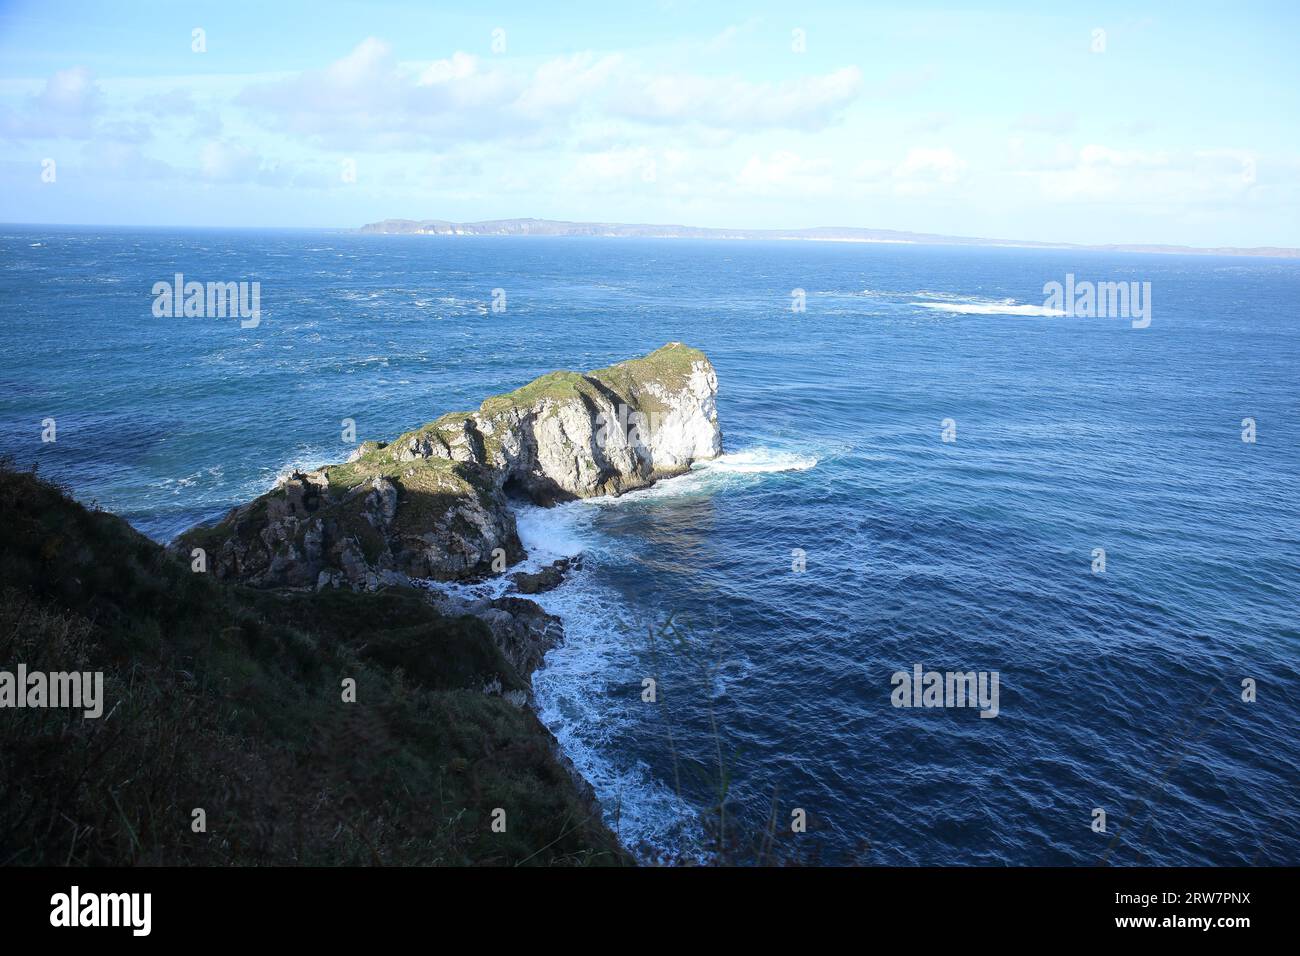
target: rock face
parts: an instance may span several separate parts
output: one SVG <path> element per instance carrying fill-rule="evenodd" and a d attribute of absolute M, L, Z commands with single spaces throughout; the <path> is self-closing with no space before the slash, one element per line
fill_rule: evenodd
<path fill-rule="evenodd" d="M 511 589 L 522 594 L 533 595 L 553 590 L 561 584 L 570 570 L 581 568 L 581 555 L 570 558 L 562 558 L 536 572 L 519 572 L 511 575 Z"/>
<path fill-rule="evenodd" d="M 674 342 L 647 356 L 585 374 L 563 371 L 550 373 L 510 393 L 486 400 L 476 413 L 454 413 L 398 438 L 386 448 L 365 452 L 361 460 L 381 450 L 402 462 L 435 458 L 481 466 L 491 474 L 496 485 L 520 491 L 540 505 L 603 494 L 618 494 L 688 470 L 693 461 L 715 457 L 722 452 L 716 409 L 717 377 L 705 354 Z"/>
<path fill-rule="evenodd" d="M 494 643 L 524 681 L 530 684 L 533 672 L 540 666 L 546 653 L 564 640 L 562 619 L 547 612 L 533 601 L 513 596 L 473 599 L 431 590 L 426 595 L 430 603 L 445 617 L 468 615 L 477 618 L 487 625 Z M 525 692 L 507 696 L 517 706 L 523 706 L 529 697 Z M 496 692 L 511 695 L 497 687 Z"/>
<path fill-rule="evenodd" d="M 461 580 L 485 576 L 525 557 L 507 498 L 515 493 L 543 505 L 585 497 L 622 494 L 688 470 L 693 463 L 722 453 L 716 406 L 717 377 L 703 352 L 672 342 L 649 355 L 584 374 L 566 371 L 552 372 L 512 392 L 485 400 L 476 412 L 447 414 L 388 443 L 365 442 L 345 463 L 287 477 L 270 492 L 230 512 L 216 524 L 193 528 L 171 545 L 188 559 L 193 549 L 203 547 L 210 572 L 258 586 L 345 587 L 370 590 L 414 578 Z"/>

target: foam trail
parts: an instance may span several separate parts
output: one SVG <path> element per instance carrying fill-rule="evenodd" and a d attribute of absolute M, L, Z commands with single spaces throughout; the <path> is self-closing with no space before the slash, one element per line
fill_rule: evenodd
<path fill-rule="evenodd" d="M 629 607 L 626 597 L 601 579 L 601 563 L 626 561 L 625 542 L 606 540 L 592 524 L 603 508 L 715 492 L 760 481 L 774 473 L 806 471 L 816 466 L 818 458 L 759 446 L 696 464 L 690 472 L 624 496 L 589 499 L 546 509 L 523 505 L 516 513 L 519 532 L 532 561 L 542 564 L 583 552 L 585 566 L 557 589 L 532 598 L 564 621 L 565 642 L 550 652 L 532 678 L 539 717 L 558 739 L 564 752 L 595 789 L 608 822 L 630 849 L 645 846 L 691 857 L 703 843 L 698 810 L 643 763 L 624 759 L 615 743 L 619 738 L 664 732 L 656 723 L 645 724 L 645 711 L 628 706 L 626 694 L 610 694 L 611 686 L 638 686 L 645 671 L 643 652 L 645 620 L 657 610 L 652 607 Z M 719 673 L 712 693 L 726 695 L 726 682 Z M 743 678 L 743 670 L 725 679 Z"/>
<path fill-rule="evenodd" d="M 910 304 L 939 311 L 960 314 L 1062 317 L 1066 314 L 1063 310 L 1029 304 L 940 302 L 914 302 Z"/>
<path fill-rule="evenodd" d="M 724 491 L 749 487 L 766 475 L 787 472 L 800 472 L 814 468 L 820 459 L 813 456 L 761 447 L 723 455 L 715 459 L 696 462 L 686 474 L 658 482 L 649 488 L 630 492 L 618 498 L 608 497 L 588 500 L 594 504 L 605 505 L 624 503 L 630 504 L 672 498 L 710 495 Z"/>
<path fill-rule="evenodd" d="M 641 761 L 628 759 L 617 740 L 664 731 L 656 722 L 646 723 L 645 711 L 628 705 L 627 695 L 610 693 L 617 685 L 638 686 L 644 673 L 645 621 L 657 611 L 655 607 L 630 607 L 626 596 L 602 579 L 601 564 L 627 561 L 626 542 L 606 537 L 595 524 L 604 508 L 746 487 L 776 473 L 805 471 L 818 465 L 817 457 L 757 446 L 696 464 L 688 473 L 622 496 L 585 499 L 546 508 L 523 503 L 515 506 L 516 524 L 528 558 L 510 571 L 539 569 L 558 559 L 584 555 L 584 565 L 555 590 L 530 597 L 547 611 L 563 619 L 565 642 L 548 653 L 532 680 L 538 716 L 557 738 L 564 753 L 595 790 L 609 824 L 628 848 L 649 848 L 693 858 L 704 841 L 698 810 Z M 510 586 L 508 574 L 472 584 L 428 583 L 430 587 L 467 597 L 498 597 Z M 744 662 L 736 664 L 739 672 L 717 675 L 711 693 L 725 696 L 727 680 L 744 678 Z"/>
<path fill-rule="evenodd" d="M 565 643 L 550 652 L 532 679 L 539 717 L 557 738 L 564 753 L 595 790 L 608 823 L 628 848 L 649 847 L 662 851 L 688 853 L 701 842 L 698 809 L 680 796 L 641 761 L 628 759 L 617 740 L 663 732 L 654 720 L 648 723 L 645 710 L 629 703 L 628 695 L 609 692 L 614 686 L 638 686 L 643 675 L 644 616 L 654 609 L 629 607 L 624 595 L 599 580 L 598 568 L 588 567 L 556 590 L 533 597 L 546 610 L 563 618 L 565 629 Z"/>
<path fill-rule="evenodd" d="M 576 508 L 575 503 L 568 503 L 549 508 L 532 505 L 516 505 L 515 510 L 517 527 L 522 542 L 531 559 L 546 564 L 559 559 L 576 556 L 584 550 L 586 544 L 582 531 L 589 514 L 583 514 L 587 510 Z"/>
<path fill-rule="evenodd" d="M 768 473 L 809 470 L 817 465 L 819 459 L 815 457 L 776 451 L 761 447 L 753 450 L 722 455 L 718 458 L 697 463 L 692 470 L 743 473 Z"/>

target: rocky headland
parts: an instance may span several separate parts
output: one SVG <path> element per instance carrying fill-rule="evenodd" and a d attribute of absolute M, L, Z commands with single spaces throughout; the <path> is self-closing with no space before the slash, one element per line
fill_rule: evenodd
<path fill-rule="evenodd" d="M 587 373 L 553 371 L 507 394 L 487 398 L 475 412 L 452 412 L 387 442 L 364 441 L 344 463 L 287 476 L 272 490 L 214 523 L 185 532 L 172 545 L 185 556 L 200 547 L 216 576 L 258 586 L 370 589 L 422 579 L 464 582 L 503 572 L 525 557 L 509 501 L 514 496 L 542 505 L 602 495 L 618 495 L 688 471 L 692 463 L 722 453 L 716 407 L 717 377 L 704 353 L 673 342 L 646 356 Z"/>
<path fill-rule="evenodd" d="M 721 454 L 716 371 L 702 351 L 672 342 L 648 355 L 586 373 L 556 370 L 506 394 L 487 398 L 475 412 L 451 412 L 386 442 L 363 441 L 343 463 L 288 475 L 266 494 L 178 537 L 170 548 L 187 561 L 199 550 L 215 577 L 264 588 L 375 590 L 431 581 L 477 581 L 505 573 L 517 594 L 534 594 L 557 586 L 572 566 L 566 561 L 533 572 L 516 569 L 526 556 L 510 501 L 525 500 L 544 506 L 575 499 L 626 493 L 689 470 L 693 462 Z M 560 622 L 525 597 L 466 599 L 432 589 L 426 595 L 443 613 L 478 617 L 491 628 L 498 647 L 526 679 L 562 637 Z"/>
<path fill-rule="evenodd" d="M 556 371 L 468 412 L 448 414 L 388 442 L 365 442 L 343 463 L 285 477 L 269 492 L 161 548 L 115 516 L 86 509 L 54 485 L 0 461 L 1 630 L 19 637 L 11 651 L 30 666 L 79 664 L 105 673 L 106 727 L 56 711 L 24 711 L 24 722 L 0 725 L 0 802 L 22 826 L 0 827 L 0 852 L 22 863 L 282 864 L 324 863 L 622 865 L 634 862 L 605 825 L 596 799 L 531 708 L 531 674 L 562 637 L 561 622 L 527 597 L 556 587 L 581 559 L 527 566 L 511 503 L 521 499 L 543 505 L 642 488 L 721 452 L 714 370 L 704 353 L 673 342 L 646 356 L 587 373 Z M 452 596 L 426 582 L 472 582 L 501 579 L 483 598 Z M 193 806 L 204 806 L 213 837 L 190 829 Z M 511 821 L 503 834 L 489 824 L 503 808 Z"/>
<path fill-rule="evenodd" d="M 562 622 L 526 597 L 552 589 L 581 564 L 576 557 L 531 570 L 519 569 L 526 557 L 511 503 L 520 500 L 543 506 L 583 498 L 621 494 L 688 471 L 693 463 L 721 455 L 716 372 L 704 352 L 673 342 L 648 355 L 586 373 L 556 370 L 506 394 L 487 398 L 475 412 L 451 412 L 387 442 L 365 441 L 342 463 L 283 477 L 275 488 L 216 521 L 184 532 L 169 547 L 177 557 L 190 562 L 198 553 L 215 578 L 265 589 L 307 591 L 411 589 L 429 582 L 475 582 L 502 575 L 510 582 L 502 596 L 473 598 L 423 586 L 417 592 L 445 618 L 472 616 L 486 626 L 497 649 L 521 680 L 519 684 L 487 677 L 481 689 L 522 708 L 530 699 L 531 676 L 548 651 L 563 640 Z M 585 800 L 595 802 L 589 789 L 556 748 L 556 756 L 569 770 Z"/>

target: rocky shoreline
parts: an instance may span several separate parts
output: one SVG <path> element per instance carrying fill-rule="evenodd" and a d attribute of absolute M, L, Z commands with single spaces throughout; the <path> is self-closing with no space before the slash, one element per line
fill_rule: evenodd
<path fill-rule="evenodd" d="M 168 548 L 183 561 L 201 560 L 215 577 L 263 589 L 304 591 L 420 588 L 428 602 L 447 618 L 470 616 L 486 624 L 497 650 L 513 667 L 527 690 L 490 681 L 481 689 L 520 708 L 531 704 L 531 677 L 549 651 L 563 641 L 563 623 L 526 596 L 552 590 L 580 565 L 580 559 L 563 559 L 533 572 L 519 567 L 527 557 L 510 502 L 523 499 L 544 507 L 579 498 L 621 494 L 688 471 L 694 462 L 720 456 L 723 443 L 716 410 L 717 376 L 704 352 L 671 342 L 648 355 L 588 373 L 553 372 L 507 394 L 486 399 L 475 413 L 450 413 L 387 442 L 365 441 L 341 464 L 290 474 L 264 495 L 178 537 Z M 437 587 L 436 582 L 476 583 L 504 575 L 511 581 L 506 593 L 496 597 L 465 597 Z M 592 810 L 599 812 L 595 795 L 551 737 L 555 754 Z"/>
<path fill-rule="evenodd" d="M 687 471 L 694 462 L 718 456 L 723 445 L 716 410 L 717 376 L 704 352 L 673 342 L 648 355 L 587 373 L 555 371 L 506 394 L 486 399 L 475 413 L 448 413 L 389 442 L 363 441 L 342 464 L 287 475 L 275 488 L 211 524 L 189 529 L 168 546 L 182 560 L 201 558 L 215 577 L 263 588 L 376 590 L 383 587 L 411 587 L 423 582 L 476 582 L 507 574 L 517 595 L 535 594 L 556 587 L 571 568 L 568 559 L 531 573 L 518 568 L 526 556 L 510 501 L 521 498 L 543 506 L 600 495 L 618 495 Z M 488 624 L 500 649 L 526 679 L 564 635 L 559 620 L 522 595 L 470 600 L 426 588 L 428 599 L 447 615 L 471 614 Z"/>
<path fill-rule="evenodd" d="M 289 475 L 272 490 L 212 523 L 183 532 L 170 547 L 187 558 L 198 548 L 215 576 L 261 587 L 345 587 L 368 590 L 420 580 L 471 581 L 503 573 L 526 558 L 509 501 L 514 497 L 545 506 L 580 498 L 621 494 L 687 471 L 693 462 L 719 456 L 722 442 L 716 411 L 717 375 L 703 352 L 672 342 L 646 356 L 587 373 L 555 371 L 509 393 L 486 399 L 477 411 L 450 413 L 387 442 L 364 441 L 344 463 Z"/>
<path fill-rule="evenodd" d="M 468 615 L 482 620 L 490 630 L 497 647 L 530 686 L 532 673 L 540 666 L 547 652 L 562 643 L 564 634 L 561 618 L 547 612 L 535 602 L 510 591 L 499 597 L 465 597 L 435 588 L 426 588 L 426 598 L 442 614 L 449 617 Z M 569 559 L 562 559 L 536 573 L 518 572 L 512 575 L 511 589 L 517 589 L 520 579 L 528 580 L 533 589 L 524 593 L 536 594 L 553 589 L 563 582 L 569 568 L 577 566 Z M 520 705 L 526 702 L 526 697 L 512 696 L 510 691 L 503 695 Z"/>
<path fill-rule="evenodd" d="M 458 609 L 414 587 L 256 587 L 218 579 L 199 562 L 166 550 L 115 515 L 83 507 L 63 489 L 0 458 L 0 579 L 0 631 L 10 636 L 10 655 L 36 674 L 69 669 L 102 675 L 104 711 L 98 720 L 64 707 L 25 708 L 0 724 L 0 805 L 31 825 L 0 828 L 0 852 L 17 865 L 498 865 L 630 865 L 634 861 L 602 818 L 599 804 L 528 702 L 530 669 L 559 633 L 543 611 L 511 603 Z M 211 831 L 191 829 L 191 809 L 201 806 Z"/>
<path fill-rule="evenodd" d="M 493 643 L 522 679 L 528 690 L 505 688 L 497 678 L 490 681 L 481 688 L 486 695 L 498 695 L 517 708 L 536 709 L 532 694 L 532 675 L 541 665 L 547 652 L 564 643 L 563 619 L 546 611 L 534 601 L 509 592 L 499 597 L 467 598 L 431 587 L 426 590 L 427 600 L 443 615 L 450 618 L 469 616 L 484 622 L 491 634 Z M 579 563 L 571 559 L 560 559 L 536 573 L 516 572 L 512 577 L 511 589 L 518 589 L 521 578 L 532 583 L 525 585 L 535 588 L 524 593 L 536 594 L 558 587 Z M 550 731 L 546 729 L 553 757 L 564 769 L 590 813 L 600 820 L 602 809 L 593 787 L 578 770 Z"/>

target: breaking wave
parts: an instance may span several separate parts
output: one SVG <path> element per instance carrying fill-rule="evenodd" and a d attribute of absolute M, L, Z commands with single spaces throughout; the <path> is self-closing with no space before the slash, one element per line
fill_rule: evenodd
<path fill-rule="evenodd" d="M 956 299 L 947 301 L 915 301 L 912 305 L 940 311 L 958 314 L 1057 317 L 1066 316 L 1064 310 L 1038 305 L 1017 303 L 1012 299 L 996 301 L 977 301 Z"/>
<path fill-rule="evenodd" d="M 534 696 L 540 718 L 558 739 L 564 752 L 597 793 L 608 825 L 616 830 L 624 846 L 692 856 L 703 843 L 698 810 L 649 767 L 610 743 L 625 734 L 657 733 L 657 726 L 646 727 L 642 712 L 627 706 L 626 685 L 639 687 L 644 671 L 642 653 L 645 623 L 658 609 L 634 604 L 602 574 L 602 566 L 623 565 L 633 559 L 634 543 L 600 531 L 595 525 L 601 510 L 688 496 L 727 492 L 777 473 L 804 471 L 817 466 L 817 457 L 759 447 L 697 463 L 690 472 L 622 496 L 586 499 L 545 508 L 524 505 L 515 511 L 520 535 L 531 564 L 543 565 L 557 559 L 582 554 L 584 565 L 555 590 L 532 597 L 545 610 L 564 620 L 565 641 L 549 653 L 533 677 Z"/>

